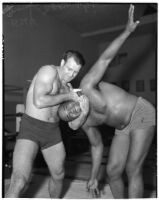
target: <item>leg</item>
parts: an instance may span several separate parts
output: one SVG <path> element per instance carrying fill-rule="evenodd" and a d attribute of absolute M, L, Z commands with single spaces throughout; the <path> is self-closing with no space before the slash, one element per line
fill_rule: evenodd
<path fill-rule="evenodd" d="M 10 186 L 8 191 L 6 195 L 6 198 L 18 198 L 20 194 L 24 188 L 27 183 L 28 179 L 29 179 L 33 162 L 38 150 L 38 145 L 35 143 L 29 140 L 19 139 L 16 143 L 13 156 L 13 171 L 12 173 Z"/>
<path fill-rule="evenodd" d="M 49 170 L 51 174 L 51 179 L 49 183 L 49 189 L 50 197 L 53 198 L 59 198 L 61 194 L 62 187 L 64 175 L 64 167 L 65 153 L 65 149 L 63 143 L 64 142 L 61 142 L 57 144 L 48 148 L 42 150 L 43 155 L 46 162 L 48 166 Z"/>
<path fill-rule="evenodd" d="M 131 132 L 131 138 L 130 149 L 127 162 L 126 169 L 128 177 L 129 185 L 128 191 L 129 193 L 129 198 L 142 198 L 143 196 L 143 188 L 142 169 L 143 163 L 145 158 L 147 154 L 153 138 L 154 134 L 154 127 L 150 127 L 148 128 L 135 130 Z"/>
<path fill-rule="evenodd" d="M 122 179 L 122 174 L 124 170 L 129 148 L 129 135 L 125 134 L 119 134 L 114 136 L 110 149 L 108 162 L 107 167 L 108 182 L 109 182 L 112 193 L 115 199 L 116 198 L 124 198 L 124 185 Z"/>

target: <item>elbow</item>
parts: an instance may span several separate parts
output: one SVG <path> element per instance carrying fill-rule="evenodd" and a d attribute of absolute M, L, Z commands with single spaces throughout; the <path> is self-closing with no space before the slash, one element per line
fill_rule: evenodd
<path fill-rule="evenodd" d="M 36 108 L 40 109 L 44 106 L 42 106 L 42 102 L 38 99 L 34 98 L 33 103 Z"/>
<path fill-rule="evenodd" d="M 103 151 L 104 147 L 101 137 L 100 139 L 96 139 L 96 142 L 95 140 L 93 144 L 94 148 L 95 148 L 99 150 L 99 151 Z"/>
<path fill-rule="evenodd" d="M 87 81 L 82 81 L 80 84 L 80 89 L 81 87 L 82 91 L 84 94 L 89 92 L 92 87 L 91 82 Z"/>
<path fill-rule="evenodd" d="M 76 130 L 79 129 L 79 126 L 72 124 L 74 123 L 69 122 L 69 124 L 68 122 L 69 126 L 72 130 Z"/>

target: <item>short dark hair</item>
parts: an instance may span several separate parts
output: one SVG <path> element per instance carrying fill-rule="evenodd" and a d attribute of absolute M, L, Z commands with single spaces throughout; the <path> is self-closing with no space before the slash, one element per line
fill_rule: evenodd
<path fill-rule="evenodd" d="M 77 63 L 78 64 L 82 65 L 83 67 L 85 65 L 85 61 L 83 56 L 82 55 L 82 54 L 77 51 L 73 50 L 68 50 L 66 51 L 65 51 L 62 57 L 62 60 L 63 58 L 65 62 L 71 57 L 73 57 Z"/>

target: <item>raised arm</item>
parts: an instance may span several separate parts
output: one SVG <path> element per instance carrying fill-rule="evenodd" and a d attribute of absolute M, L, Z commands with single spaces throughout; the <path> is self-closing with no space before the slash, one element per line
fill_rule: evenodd
<path fill-rule="evenodd" d="M 100 56 L 99 58 L 82 80 L 81 83 L 81 85 L 86 85 L 88 84 L 92 86 L 96 85 L 102 78 L 108 66 L 115 56 L 122 45 L 128 37 L 136 28 L 139 22 L 139 21 L 134 22 L 134 6 L 132 5 L 131 4 L 129 9 L 128 16 L 128 21 L 125 30 L 110 44 Z"/>
<path fill-rule="evenodd" d="M 72 98 L 71 94 L 73 93 L 56 94 L 56 92 L 54 86 L 53 86 L 55 81 L 57 81 L 57 72 L 53 67 L 49 66 L 43 66 L 39 71 L 36 76 L 36 78 L 34 86 L 34 94 L 33 98 L 34 104 L 36 107 L 42 109 L 40 108 L 51 107 L 57 105 L 65 101 L 73 99 Z"/>

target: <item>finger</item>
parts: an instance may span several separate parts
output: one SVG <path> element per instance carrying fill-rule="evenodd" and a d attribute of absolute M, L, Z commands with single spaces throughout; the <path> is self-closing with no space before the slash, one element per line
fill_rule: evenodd
<path fill-rule="evenodd" d="M 131 15 L 132 5 L 132 3 L 129 8 L 128 15 L 129 13 L 129 19 Z"/>
<path fill-rule="evenodd" d="M 131 3 L 129 11 L 129 17 L 132 21 L 134 14 L 134 7 Z"/>
<path fill-rule="evenodd" d="M 133 22 L 134 12 L 134 6 L 132 6 L 130 16 L 130 18 Z"/>
<path fill-rule="evenodd" d="M 93 194 L 93 198 L 96 198 L 97 196 L 95 188 L 92 192 Z"/>
<path fill-rule="evenodd" d="M 100 195 L 100 193 L 98 189 L 96 189 L 95 192 L 96 192 L 96 196 L 99 197 Z"/>
<path fill-rule="evenodd" d="M 93 194 L 95 198 L 99 198 L 100 197 L 100 193 L 98 189 L 96 189 L 98 188 L 94 189 L 94 194 Z"/>

